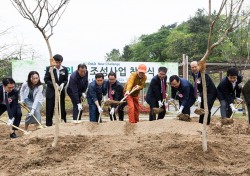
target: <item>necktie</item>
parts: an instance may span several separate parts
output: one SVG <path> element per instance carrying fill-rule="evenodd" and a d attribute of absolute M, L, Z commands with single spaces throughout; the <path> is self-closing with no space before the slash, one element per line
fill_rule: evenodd
<path fill-rule="evenodd" d="M 113 100 L 112 89 L 111 85 L 110 83 L 109 90 L 109 96 L 110 100 Z"/>
<path fill-rule="evenodd" d="M 166 91 L 165 87 L 164 80 L 162 80 L 162 85 L 161 83 L 162 89 L 162 95 L 163 99 L 166 99 Z"/>
<path fill-rule="evenodd" d="M 12 116 L 10 106 L 9 104 L 7 92 L 3 93 L 5 94 L 4 97 L 5 95 L 5 100 L 7 111 L 9 118 L 10 119 L 12 119 Z"/>
<path fill-rule="evenodd" d="M 196 99 L 197 97 L 197 82 L 198 76 L 199 75 L 195 74 L 195 78 L 194 91 L 194 95 Z"/>

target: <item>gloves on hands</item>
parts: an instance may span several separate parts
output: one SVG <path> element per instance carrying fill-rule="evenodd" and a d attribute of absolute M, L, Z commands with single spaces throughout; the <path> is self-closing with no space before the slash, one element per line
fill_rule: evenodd
<path fill-rule="evenodd" d="M 34 115 L 34 111 L 36 110 L 32 109 L 28 114 L 28 116 L 33 116 Z"/>
<path fill-rule="evenodd" d="M 198 96 L 196 101 L 197 103 L 201 103 L 201 98 L 202 97 Z"/>
<path fill-rule="evenodd" d="M 129 91 L 126 91 L 124 95 L 124 96 L 128 96 L 129 95 Z"/>
<path fill-rule="evenodd" d="M 184 106 L 181 106 L 178 111 L 177 114 L 181 114 L 184 108 Z"/>
<path fill-rule="evenodd" d="M 8 119 L 7 124 L 9 126 L 13 125 L 14 119 L 16 118 L 13 117 L 12 119 Z"/>
<path fill-rule="evenodd" d="M 111 108 L 110 113 L 111 117 L 112 115 L 113 117 L 115 110 L 114 106 L 113 108 Z"/>
<path fill-rule="evenodd" d="M 98 112 L 101 113 L 103 112 L 103 110 L 99 105 L 98 107 Z"/>
<path fill-rule="evenodd" d="M 236 98 L 237 103 L 239 103 L 243 101 L 241 98 L 237 97 Z"/>
<path fill-rule="evenodd" d="M 78 103 L 77 106 L 78 106 L 78 110 L 81 111 L 82 110 L 82 106 L 81 103 Z"/>
<path fill-rule="evenodd" d="M 84 98 L 86 98 L 86 94 L 84 93 L 82 93 L 82 98 L 86 99 Z"/>
<path fill-rule="evenodd" d="M 163 104 L 159 99 L 158 104 L 160 109 L 163 105 Z"/>
<path fill-rule="evenodd" d="M 232 102 L 230 105 L 230 106 L 232 110 L 232 112 L 237 112 L 237 110 L 234 106 Z"/>

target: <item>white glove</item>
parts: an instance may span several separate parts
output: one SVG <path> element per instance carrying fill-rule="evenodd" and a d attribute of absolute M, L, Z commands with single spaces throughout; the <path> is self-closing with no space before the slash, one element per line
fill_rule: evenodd
<path fill-rule="evenodd" d="M 137 85 L 133 88 L 135 89 L 139 89 L 140 87 L 141 86 Z"/>
<path fill-rule="evenodd" d="M 104 103 L 105 102 L 108 100 L 106 96 L 104 96 L 103 99 Z"/>
<path fill-rule="evenodd" d="M 99 105 L 98 107 L 98 112 L 101 113 L 103 112 L 103 110 Z"/>
<path fill-rule="evenodd" d="M 230 106 L 232 110 L 232 112 L 237 112 L 237 110 L 234 106 L 232 102 L 230 105 Z"/>
<path fill-rule="evenodd" d="M 198 102 L 196 103 L 201 103 L 201 98 L 202 97 L 198 96 L 196 101 Z"/>
<path fill-rule="evenodd" d="M 115 110 L 114 106 L 113 108 L 111 108 L 110 113 L 111 117 L 112 115 L 113 117 Z"/>
<path fill-rule="evenodd" d="M 129 91 L 126 91 L 124 95 L 124 96 L 128 96 L 129 95 Z"/>
<path fill-rule="evenodd" d="M 11 126 L 13 123 L 15 118 L 13 117 L 12 119 L 8 119 L 7 124 L 9 126 Z"/>
<path fill-rule="evenodd" d="M 81 103 L 78 103 L 77 106 L 78 106 L 78 110 L 81 111 L 82 110 L 82 106 Z"/>
<path fill-rule="evenodd" d="M 163 105 L 163 104 L 159 99 L 158 104 L 160 109 Z"/>
<path fill-rule="evenodd" d="M 184 108 L 184 106 L 181 106 L 177 113 L 177 114 L 181 114 Z"/>
<path fill-rule="evenodd" d="M 86 98 L 86 94 L 84 93 L 82 93 L 82 97 L 85 98 Z"/>
<path fill-rule="evenodd" d="M 62 83 L 59 88 L 58 90 L 60 91 L 63 90 L 64 86 L 64 83 Z"/>
<path fill-rule="evenodd" d="M 236 97 L 237 104 L 238 103 L 239 103 L 243 101 L 241 98 Z"/>
<path fill-rule="evenodd" d="M 34 114 L 34 109 L 32 109 L 28 114 L 28 116 L 33 116 Z"/>

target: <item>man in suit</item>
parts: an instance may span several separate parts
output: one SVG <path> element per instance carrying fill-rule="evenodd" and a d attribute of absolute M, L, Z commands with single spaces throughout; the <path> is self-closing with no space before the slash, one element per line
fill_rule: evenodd
<path fill-rule="evenodd" d="M 194 61 L 190 63 L 192 74 L 194 81 L 194 94 L 197 102 L 202 104 L 201 105 L 200 107 L 204 109 L 204 101 L 202 83 L 200 69 L 200 68 L 198 65 L 197 61 Z M 207 91 L 207 100 L 209 115 L 208 113 L 207 125 L 211 124 L 210 123 L 211 114 L 211 110 L 216 99 L 217 95 L 217 91 L 215 86 L 212 80 L 208 74 L 205 74 L 206 85 Z M 202 115 L 200 115 L 199 122 L 203 124 L 204 114 Z"/>
<path fill-rule="evenodd" d="M 68 71 L 67 67 L 62 66 L 63 58 L 61 55 L 57 54 L 53 57 L 53 58 L 56 64 L 53 68 L 53 72 L 58 91 L 61 91 L 60 99 L 61 111 L 61 117 L 64 121 L 66 124 L 66 120 L 65 101 L 65 91 L 64 87 L 65 87 L 68 81 Z M 51 76 L 49 71 L 50 67 L 48 67 L 47 66 L 46 71 L 44 78 L 45 84 L 47 85 L 46 90 L 46 126 L 52 126 L 53 122 L 52 120 L 53 116 L 54 109 L 55 103 L 55 91 L 52 82 Z"/>
<path fill-rule="evenodd" d="M 221 105 L 220 109 L 222 118 L 228 118 L 231 116 L 232 112 L 236 112 L 237 110 L 234 105 L 234 100 L 236 100 L 238 102 L 242 101 L 241 97 L 240 99 L 241 90 L 241 86 L 238 85 L 242 82 L 242 76 L 238 74 L 238 70 L 235 68 L 231 68 L 227 70 L 227 77 L 223 78 L 219 84 L 217 88 L 217 95 Z"/>
<path fill-rule="evenodd" d="M 119 101 L 122 100 L 123 96 L 123 87 L 119 81 L 117 81 L 116 75 L 117 74 L 112 71 L 108 74 L 108 81 L 105 88 L 106 89 L 108 94 L 108 98 L 111 100 Z M 111 108 L 108 108 L 110 116 L 110 120 L 112 120 L 112 115 L 114 118 L 114 120 L 116 120 L 116 116 L 115 112 L 118 112 L 119 120 L 122 121 L 124 120 L 124 113 L 123 108 L 124 110 L 125 103 L 124 103 L 117 106 L 115 105 L 111 105 Z"/>
<path fill-rule="evenodd" d="M 150 121 L 156 120 L 156 114 L 154 114 L 153 109 L 154 108 L 162 108 L 163 110 L 162 112 L 158 114 L 158 119 L 163 119 L 166 113 L 166 111 L 165 102 L 163 102 L 164 98 L 166 101 L 167 83 L 167 75 L 166 77 L 167 72 L 167 68 L 165 67 L 159 67 L 158 70 L 158 74 L 152 78 L 152 79 L 149 86 L 148 91 L 146 95 L 146 102 L 150 105 L 150 109 L 149 120 Z"/>
<path fill-rule="evenodd" d="M 104 75 L 101 73 L 97 73 L 95 76 L 95 80 L 90 83 L 89 86 L 87 93 L 87 99 L 89 106 L 89 112 L 90 122 L 98 122 L 99 116 L 103 111 L 102 106 L 101 108 L 102 102 L 103 95 L 106 95 L 106 91 L 105 87 L 106 81 L 104 81 Z"/>
<path fill-rule="evenodd" d="M 7 123 L 10 127 L 12 124 L 18 127 L 20 123 L 22 114 L 21 111 L 20 105 L 18 103 L 18 92 L 15 88 L 15 81 L 11 78 L 4 78 L 0 87 L 0 117 L 7 109 L 8 116 L 9 118 Z M 17 137 L 15 132 L 16 128 L 13 127 L 12 130 L 13 130 L 11 134 L 10 133 L 10 138 L 15 138 Z"/>
<path fill-rule="evenodd" d="M 194 93 L 194 89 L 192 85 L 186 79 L 180 78 L 176 75 L 172 75 L 170 78 L 171 91 L 171 95 L 172 99 L 178 99 L 180 107 L 178 111 L 178 114 L 182 114 L 181 113 L 190 115 L 190 108 L 194 103 L 196 99 L 195 100 Z"/>
<path fill-rule="evenodd" d="M 248 111 L 248 116 L 249 128 L 250 126 L 250 79 L 248 79 L 248 80 L 242 89 L 242 93 L 244 97 L 244 99 L 246 103 Z"/>
<path fill-rule="evenodd" d="M 77 70 L 72 73 L 70 77 L 69 84 L 67 90 L 67 92 L 72 102 L 73 106 L 73 122 L 76 122 L 78 114 L 79 114 L 79 120 L 81 120 L 82 110 L 81 97 L 82 99 L 86 98 L 86 94 L 85 93 L 87 89 L 88 85 L 88 73 L 86 64 L 79 64 Z M 80 110 L 80 115 L 79 113 Z"/>

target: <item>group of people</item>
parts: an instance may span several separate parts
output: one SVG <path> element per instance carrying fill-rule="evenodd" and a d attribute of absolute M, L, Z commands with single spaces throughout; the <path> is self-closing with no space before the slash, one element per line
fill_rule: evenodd
<path fill-rule="evenodd" d="M 88 77 L 88 72 L 86 64 L 79 64 L 76 71 L 72 72 L 68 81 L 68 71 L 67 67 L 62 66 L 63 57 L 57 53 L 53 58 L 55 62 L 53 68 L 53 72 L 56 88 L 59 92 L 60 114 L 62 121 L 67 122 L 65 106 L 65 93 L 67 92 L 72 102 L 73 108 L 73 123 L 81 119 L 83 108 L 83 101 L 87 100 L 89 107 L 89 118 L 91 122 L 96 122 L 100 121 L 104 103 L 108 100 L 120 101 L 120 104 L 111 104 L 108 109 L 111 121 L 119 118 L 120 122 L 124 120 L 124 107 L 128 104 L 128 116 L 130 124 L 139 122 L 139 114 L 140 108 L 139 103 L 140 91 L 144 88 L 147 78 L 146 73 L 148 68 L 143 64 L 139 65 L 136 72 L 132 72 L 127 81 L 124 87 L 117 79 L 116 73 L 112 71 L 108 74 L 108 79 L 105 81 L 103 73 L 99 73 L 95 74 L 95 79 L 89 84 Z M 4 78 L 0 87 L 0 116 L 7 110 L 9 118 L 6 124 L 14 126 L 10 135 L 11 138 L 16 138 L 15 130 L 20 124 L 22 114 L 20 105 L 25 104 L 29 110 L 26 116 L 25 123 L 25 129 L 27 130 L 29 125 L 34 123 L 38 126 L 37 121 L 41 123 L 41 117 L 40 110 L 44 101 L 43 92 L 43 86 L 41 83 L 39 73 L 35 71 L 31 71 L 28 75 L 27 81 L 22 84 L 20 91 L 20 102 L 18 102 L 18 92 L 15 88 L 15 81 L 11 78 Z M 205 74 L 206 85 L 207 89 L 207 100 L 209 113 L 207 124 L 210 124 L 211 112 L 212 107 L 217 97 L 220 102 L 221 117 L 225 118 L 237 110 L 234 105 L 234 101 L 241 102 L 242 100 L 240 97 L 241 89 L 240 85 L 242 78 L 238 73 L 237 69 L 231 68 L 227 70 L 227 75 L 219 84 L 217 89 L 208 74 Z M 187 80 L 173 74 L 169 79 L 171 90 L 171 100 L 179 100 L 179 105 L 178 114 L 186 114 L 190 115 L 190 107 L 196 102 L 200 103 L 202 108 L 204 108 L 203 102 L 204 102 L 202 83 L 200 69 L 197 62 L 195 60 L 190 64 L 194 83 L 192 84 Z M 168 96 L 167 67 L 158 67 L 158 73 L 151 79 L 145 99 L 150 107 L 149 120 L 163 119 L 166 113 L 166 105 Z M 55 91 L 50 72 L 50 67 L 47 67 L 45 72 L 44 81 L 46 85 L 46 126 L 52 126 L 55 103 Z M 153 108 L 163 108 L 157 118 Z M 203 124 L 204 115 L 200 115 L 199 122 Z M 125 104 L 122 100 L 126 100 Z"/>

